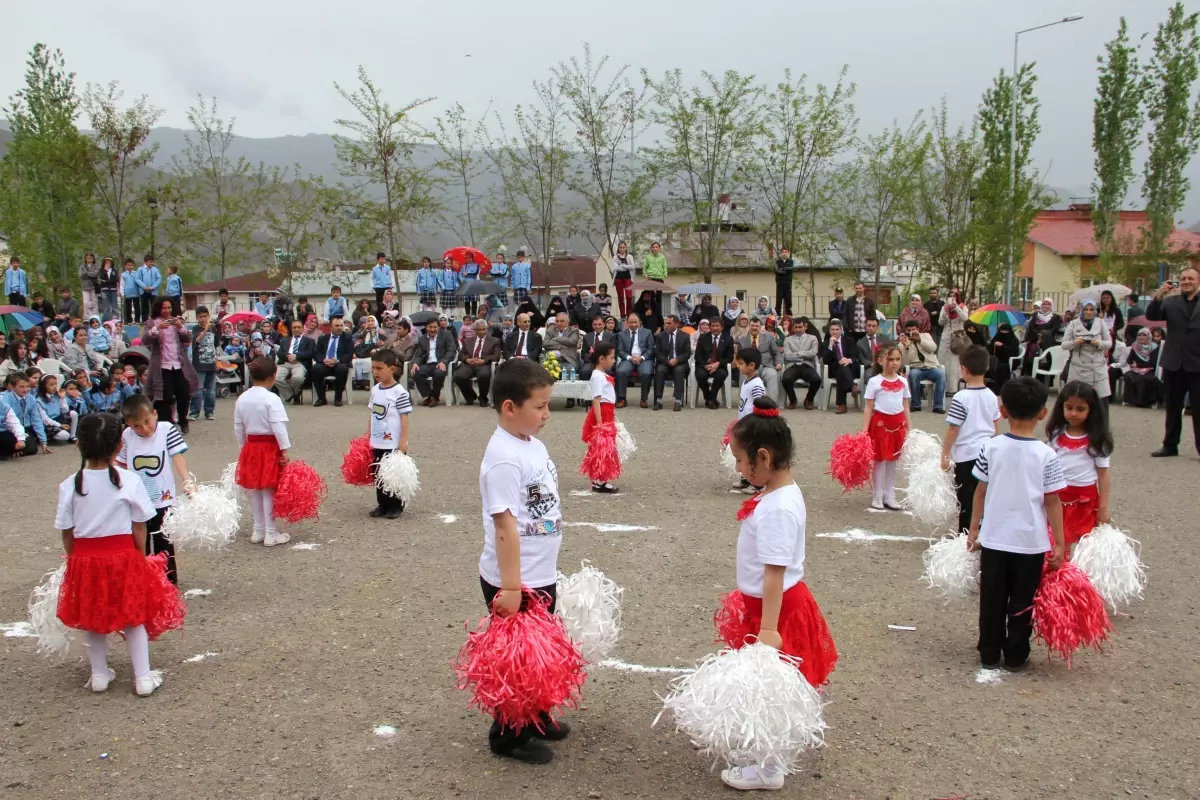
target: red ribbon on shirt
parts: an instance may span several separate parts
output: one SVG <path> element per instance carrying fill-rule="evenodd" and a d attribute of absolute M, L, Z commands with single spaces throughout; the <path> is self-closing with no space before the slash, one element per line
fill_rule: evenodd
<path fill-rule="evenodd" d="M 1066 433 L 1061 433 L 1056 440 L 1056 444 L 1060 447 L 1067 450 L 1079 450 L 1087 448 L 1089 444 L 1088 437 L 1077 438 L 1068 436 Z"/>
<path fill-rule="evenodd" d="M 753 514 L 762 497 L 761 493 L 756 495 L 745 501 L 744 502 L 736 515 L 736 519 L 741 522 Z"/>
<path fill-rule="evenodd" d="M 604 372 L 606 379 L 610 385 L 615 385 L 615 377 Z"/>
<path fill-rule="evenodd" d="M 885 390 L 885 391 L 894 392 L 902 391 L 906 383 L 901 379 L 897 378 L 898 379 L 886 380 L 881 381 L 881 388 Z"/>

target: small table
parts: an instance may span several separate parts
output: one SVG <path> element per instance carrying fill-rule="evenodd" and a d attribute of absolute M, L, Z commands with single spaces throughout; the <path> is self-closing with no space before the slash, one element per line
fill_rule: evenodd
<path fill-rule="evenodd" d="M 572 399 L 586 403 L 591 400 L 590 385 L 590 381 L 574 380 L 576 381 L 560 380 L 554 383 L 552 390 L 552 398 Z"/>

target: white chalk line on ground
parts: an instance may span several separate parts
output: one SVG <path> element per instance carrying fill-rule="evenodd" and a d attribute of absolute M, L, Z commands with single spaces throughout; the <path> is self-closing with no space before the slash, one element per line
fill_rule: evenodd
<path fill-rule="evenodd" d="M 913 512 L 909 510 L 902 510 L 898 512 L 890 509 L 878 509 L 868 506 L 866 509 L 868 513 L 878 514 L 899 513 L 903 515 L 911 517 L 914 516 Z"/>
<path fill-rule="evenodd" d="M 651 531 L 658 530 L 657 526 L 648 526 L 630 525 L 615 523 L 573 522 L 563 522 L 564 527 L 590 527 L 595 529 L 600 532 L 628 532 Z"/>
<path fill-rule="evenodd" d="M 649 674 L 690 674 L 694 672 L 694 668 L 669 667 L 647 666 L 629 663 L 615 659 L 607 659 L 596 664 L 596 666 L 614 669 L 627 672 Z"/>
<path fill-rule="evenodd" d="M 307 550 L 316 550 L 321 546 L 320 543 L 306 542 L 303 542 L 292 545 L 291 549 L 304 551 Z"/>
<path fill-rule="evenodd" d="M 1003 671 L 999 669 L 989 669 L 981 667 L 975 675 L 975 683 L 983 685 L 994 685 L 1003 683 Z"/>
<path fill-rule="evenodd" d="M 394 726 L 388 725 L 378 725 L 374 727 L 373 732 L 375 736 L 383 738 L 394 738 L 397 734 L 397 730 Z"/>
<path fill-rule="evenodd" d="M 0 623 L 0 631 L 4 631 L 4 638 L 16 638 L 37 637 L 33 627 L 28 621 L 19 621 L 12 623 Z"/>
<path fill-rule="evenodd" d="M 843 531 L 816 534 L 817 538 L 825 538 L 857 542 L 887 541 L 908 542 L 931 542 L 930 537 L 924 536 L 905 536 L 876 533 L 856 528 Z"/>
<path fill-rule="evenodd" d="M 192 656 L 184 660 L 183 663 L 197 663 L 217 656 L 219 654 L 211 651 Z"/>
<path fill-rule="evenodd" d="M 186 599 L 209 596 L 212 594 L 210 589 L 195 588 L 187 590 L 183 593 L 183 597 Z"/>
<path fill-rule="evenodd" d="M 452 514 L 442 514 L 438 516 L 442 522 L 446 524 L 451 524 L 457 521 L 457 516 Z"/>

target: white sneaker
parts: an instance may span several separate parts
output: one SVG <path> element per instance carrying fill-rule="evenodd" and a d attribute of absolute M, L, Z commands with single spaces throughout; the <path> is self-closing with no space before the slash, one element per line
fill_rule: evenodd
<path fill-rule="evenodd" d="M 290 541 L 291 537 L 290 534 L 283 532 L 268 532 L 265 539 L 265 546 L 270 547 L 285 544 Z"/>
<path fill-rule="evenodd" d="M 263 530 L 255 529 L 252 534 L 250 540 L 251 544 L 256 544 L 263 543 L 265 538 L 265 533 Z"/>
<path fill-rule="evenodd" d="M 726 769 L 721 772 L 722 781 L 729 787 L 741 790 L 781 790 L 784 786 L 784 777 L 783 773 L 765 774 L 761 768 L 749 766 L 747 767 L 734 767 Z"/>
<path fill-rule="evenodd" d="M 876 498 L 871 502 L 870 508 L 881 511 L 885 509 L 881 499 Z"/>
<path fill-rule="evenodd" d="M 135 691 L 137 695 L 143 697 L 152 695 L 163 684 L 162 671 L 154 670 L 146 677 L 140 677 L 135 679 Z"/>
<path fill-rule="evenodd" d="M 115 677 L 115 673 L 112 669 L 108 669 L 106 674 L 93 672 L 86 686 L 96 693 L 101 693 L 106 691 L 110 683 Z"/>

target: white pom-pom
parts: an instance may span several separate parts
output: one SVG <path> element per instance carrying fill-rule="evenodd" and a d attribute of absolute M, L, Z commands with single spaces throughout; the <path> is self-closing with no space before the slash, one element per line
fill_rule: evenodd
<path fill-rule="evenodd" d="M 1128 606 L 1134 600 L 1142 600 L 1146 579 L 1146 568 L 1140 559 L 1140 543 L 1111 524 L 1101 524 L 1093 531 L 1083 537 L 1075 547 L 1071 559 L 1088 577 L 1105 602 L 1116 612 Z"/>
<path fill-rule="evenodd" d="M 636 452 L 637 448 L 636 442 L 623 423 L 619 420 L 615 422 L 617 434 L 616 435 L 616 446 L 620 462 L 623 464 Z"/>
<path fill-rule="evenodd" d="M 162 526 L 162 534 L 180 550 L 218 550 L 230 545 L 235 539 L 241 520 L 241 509 L 234 495 L 217 485 L 203 484 L 194 488 L 191 496 L 184 494 L 165 516 Z"/>
<path fill-rule="evenodd" d="M 720 458 L 721 466 L 726 469 L 731 476 L 737 476 L 738 474 L 735 457 L 731 450 L 731 446 L 727 444 L 722 447 Z"/>
<path fill-rule="evenodd" d="M 235 480 L 237 464 L 238 463 L 234 462 L 227 465 L 222 472 L 220 479 L 220 487 L 225 491 L 231 495 L 240 490 Z"/>
<path fill-rule="evenodd" d="M 29 621 L 37 638 L 37 650 L 44 655 L 66 657 L 79 647 L 79 636 L 78 632 L 64 625 L 57 617 L 58 602 L 66 567 L 64 563 L 56 569 L 47 573 L 39 584 L 31 592 L 28 604 Z"/>
<path fill-rule="evenodd" d="M 806 680 L 797 667 L 798 660 L 763 644 L 755 643 L 736 650 L 726 649 L 706 657 L 692 674 L 675 679 L 663 701 L 663 710 L 672 712 L 677 730 L 683 730 L 702 752 L 733 765 L 763 767 L 788 773 L 793 772 L 803 750 L 823 745 L 824 722 L 820 695 Z"/>
<path fill-rule="evenodd" d="M 420 488 L 419 470 L 413 459 L 399 450 L 394 450 L 380 460 L 376 476 L 376 485 L 385 492 L 400 499 L 406 504 L 410 502 Z"/>
<path fill-rule="evenodd" d="M 940 460 L 942 448 L 941 440 L 938 436 L 913 427 L 908 431 L 901 451 L 900 462 L 901 469 L 907 472 L 911 472 L 931 462 L 940 465 Z"/>
<path fill-rule="evenodd" d="M 624 590 L 585 560 L 580 571 L 569 576 L 559 573 L 556 608 L 572 641 L 579 645 L 584 658 L 591 663 L 596 663 L 607 657 L 617 645 L 621 628 L 621 597 Z"/>
<path fill-rule="evenodd" d="M 925 570 L 921 578 L 932 588 L 948 599 L 961 599 L 978 592 L 980 571 L 980 553 L 968 551 L 966 532 L 944 537 L 930 545 L 923 554 L 923 559 Z"/>
<path fill-rule="evenodd" d="M 958 502 L 954 483 L 950 474 L 940 468 L 942 446 L 939 436 L 914 428 L 908 432 L 901 454 L 900 465 L 908 474 L 908 486 L 904 491 L 905 495 L 904 506 L 912 511 L 916 517 L 935 528 L 950 522 L 958 514 Z"/>

